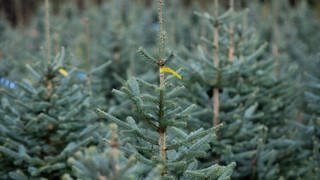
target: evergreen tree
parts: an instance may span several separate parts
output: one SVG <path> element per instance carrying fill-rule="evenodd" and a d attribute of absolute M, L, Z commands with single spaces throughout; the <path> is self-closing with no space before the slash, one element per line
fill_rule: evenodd
<path fill-rule="evenodd" d="M 145 171 L 146 167 L 142 164 L 137 164 L 135 156 L 131 156 L 127 159 L 124 154 L 121 150 L 121 142 L 118 135 L 117 130 L 117 124 L 110 124 L 111 132 L 105 137 L 109 139 L 105 139 L 101 146 L 92 146 L 76 153 L 73 157 L 69 158 L 68 162 L 73 166 L 73 173 L 79 179 L 115 179 L 113 180 L 122 179 L 135 179 L 139 178 L 148 179 L 160 179 L 160 167 L 156 168 L 150 172 Z"/>
<path fill-rule="evenodd" d="M 138 2 L 127 0 L 106 1 L 99 6 L 88 5 L 83 11 L 74 7 L 71 1 L 66 3 L 48 23 L 46 17 L 49 11 L 45 8 L 40 9 L 30 26 L 25 26 L 24 30 L 11 28 L 4 22 L 0 21 L 0 179 L 164 179 L 168 178 L 183 179 L 291 179 L 319 179 L 319 141 L 319 59 L 318 55 L 319 21 L 305 0 L 296 2 L 294 6 L 288 1 L 273 0 L 262 3 L 256 1 L 248 3 L 249 9 L 242 9 L 239 1 L 224 1 L 220 7 L 217 0 L 202 7 L 211 13 L 191 13 L 203 11 L 195 1 L 186 6 L 180 1 L 167 1 L 165 15 L 167 32 L 164 31 L 163 18 L 157 18 L 157 3 L 150 2 L 148 7 L 144 7 Z M 121 129 L 118 138 L 113 124 L 111 130 L 106 125 L 110 122 L 116 122 Z M 147 61 L 138 61 L 137 45 L 144 46 L 139 51 Z M 91 109 L 99 106 L 101 118 L 97 118 Z M 42 52 L 38 49 L 45 49 L 48 63 L 44 64 Z M 61 46 L 73 53 L 65 58 Z M 158 32 L 160 32 L 160 42 L 156 45 Z M 50 57 L 54 54 L 58 54 L 55 60 Z M 42 45 L 46 37 L 47 43 Z"/>
<path fill-rule="evenodd" d="M 282 176 L 286 178 L 290 178 L 317 179 L 317 175 L 314 168 L 317 160 L 313 159 L 317 142 L 316 138 L 306 142 L 307 137 L 314 137 L 314 133 L 313 129 L 317 129 L 317 124 L 309 123 L 308 119 L 309 113 L 313 114 L 307 107 L 311 98 L 307 95 L 310 91 L 310 84 L 305 82 L 310 82 L 310 77 L 317 77 L 314 69 L 317 65 L 317 59 L 315 55 L 317 52 L 315 43 L 319 38 L 318 34 L 314 31 L 319 25 L 312 11 L 309 10 L 306 1 L 297 2 L 296 8 L 291 9 L 290 13 L 285 13 L 283 10 L 290 8 L 288 2 L 272 1 L 270 8 L 265 7 L 264 12 L 270 12 L 264 14 L 264 18 L 270 18 L 263 25 L 257 26 L 263 29 L 261 34 L 271 38 L 274 43 L 272 52 L 275 58 L 279 61 L 278 66 L 285 67 L 289 64 L 299 64 L 296 72 L 286 77 L 287 81 L 291 83 L 291 87 L 296 89 L 294 94 L 296 96 L 289 99 L 294 102 L 294 107 L 289 106 L 290 111 L 287 111 L 291 119 L 287 124 L 278 129 L 278 134 L 286 134 L 276 140 L 274 135 L 269 147 L 271 158 L 265 155 L 265 159 L 271 159 L 268 164 L 271 170 L 273 166 L 274 171 L 269 171 L 269 176 L 276 177 Z M 283 76 L 288 73 L 281 68 L 280 75 Z M 306 34 L 315 34 L 312 38 Z M 261 164 L 261 169 L 265 169 L 265 165 Z M 261 152 L 267 154 L 268 150 Z M 280 162 L 275 166 L 275 162 Z M 317 81 L 311 81 L 315 84 Z M 267 174 L 268 170 L 263 173 Z M 310 54 L 312 55 L 310 59 Z"/>
<path fill-rule="evenodd" d="M 308 58 L 309 65 L 305 65 L 307 72 L 304 73 L 304 81 L 302 84 L 304 92 L 304 96 L 300 111 L 301 115 L 298 120 L 294 125 L 295 129 L 295 134 L 294 138 L 297 139 L 300 144 L 299 149 L 296 149 L 295 157 L 293 158 L 297 161 L 292 162 L 292 166 L 296 169 L 300 169 L 297 171 L 290 171 L 290 175 L 293 177 L 297 177 L 305 179 L 317 179 L 320 177 L 319 170 L 320 159 L 319 158 L 320 149 L 319 142 L 320 144 L 319 113 L 319 95 L 320 93 L 319 88 L 320 76 L 317 66 L 318 68 L 320 64 L 320 60 L 319 56 L 313 55 Z"/>
<path fill-rule="evenodd" d="M 5 91 L 6 95 L 1 99 L 1 117 L 3 117 L 1 122 L 1 143 L 0 148 L 1 158 L 1 162 L 9 162 L 5 166 L 1 168 L 1 178 L 6 179 L 12 178 L 13 179 L 22 178 L 22 179 L 43 177 L 51 179 L 58 177 L 69 170 L 66 159 L 81 147 L 86 145 L 92 141 L 91 134 L 98 128 L 98 124 L 93 121 L 95 116 L 90 111 L 89 97 L 82 86 L 71 83 L 72 71 L 67 75 L 63 66 L 64 54 L 64 50 L 56 58 L 54 62 L 42 71 L 38 71 L 29 66 L 28 67 L 34 78 L 33 82 L 27 81 L 19 82 L 16 91 Z M 44 68 L 38 67 L 39 70 Z"/>
<path fill-rule="evenodd" d="M 119 90 L 114 90 L 115 94 L 125 99 L 130 99 L 133 104 L 135 109 L 127 119 L 127 121 L 123 121 L 107 113 L 100 111 L 108 120 L 116 123 L 125 130 L 122 132 L 127 136 L 125 150 L 131 154 L 136 154 L 138 160 L 152 167 L 156 167 L 160 163 L 163 168 L 160 176 L 168 178 L 186 178 L 190 176 L 194 178 L 207 179 L 215 179 L 219 178 L 224 179 L 229 179 L 235 164 L 230 164 L 229 166 L 223 167 L 216 165 L 212 165 L 205 167 L 199 167 L 197 158 L 206 156 L 206 152 L 210 146 L 209 143 L 213 141 L 214 135 L 213 128 L 205 130 L 201 128 L 190 133 L 184 130 L 191 115 L 194 110 L 195 105 L 190 105 L 186 107 L 179 106 L 179 94 L 183 94 L 183 88 L 179 87 L 174 87 L 176 83 L 172 77 L 165 78 L 164 73 L 168 71 L 179 79 L 182 78 L 177 72 L 166 66 L 171 58 L 164 59 L 165 48 L 164 39 L 165 41 L 163 15 L 163 1 L 159 0 L 159 58 L 154 58 L 142 49 L 139 50 L 146 58 L 149 61 L 159 68 L 159 85 L 147 82 L 138 78 L 131 78 L 127 81 L 126 85 Z"/>
<path fill-rule="evenodd" d="M 224 126 L 218 133 L 219 140 L 217 144 L 213 144 L 213 148 L 212 156 L 221 161 L 226 163 L 234 161 L 237 162 L 237 167 L 233 177 L 240 178 L 260 178 L 258 179 L 281 177 L 282 171 L 288 164 L 282 158 L 292 160 L 292 156 L 284 156 L 289 152 L 292 147 L 298 148 L 298 143 L 291 139 L 287 133 L 288 121 L 292 118 L 293 106 L 292 100 L 294 96 L 293 87 L 288 78 L 293 71 L 288 71 L 293 66 L 281 69 L 286 76 L 277 79 L 274 71 L 276 64 L 276 60 L 267 57 L 271 56 L 265 53 L 266 45 L 262 44 L 259 37 L 253 28 L 248 28 L 246 22 L 247 17 L 246 12 L 235 13 L 232 6 L 227 12 L 219 16 L 216 2 L 215 16 L 212 16 L 207 13 L 198 13 L 200 17 L 207 19 L 210 24 L 207 36 L 202 38 L 205 45 L 198 45 L 198 51 L 192 52 L 184 50 L 179 54 L 187 69 L 190 75 L 186 77 L 188 88 L 192 91 L 191 96 L 194 101 L 197 102 L 207 109 L 212 109 L 212 111 L 207 111 L 206 115 L 201 114 L 201 124 L 212 125 L 216 126 L 219 122 L 223 122 Z M 212 122 L 208 122 L 208 117 L 214 118 Z M 281 146 L 279 142 L 286 142 L 286 145 Z M 205 158 L 210 162 L 214 158 Z M 186 63 L 185 59 L 190 59 Z M 230 1 L 232 5 L 234 1 Z"/>

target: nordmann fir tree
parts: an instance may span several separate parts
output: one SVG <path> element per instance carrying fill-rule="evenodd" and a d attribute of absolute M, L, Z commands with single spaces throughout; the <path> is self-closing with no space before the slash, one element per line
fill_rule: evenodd
<path fill-rule="evenodd" d="M 98 146 L 91 146 L 86 148 L 82 151 L 78 151 L 74 156 L 69 158 L 68 162 L 72 165 L 72 173 L 77 179 L 90 180 L 100 179 L 102 180 L 113 179 L 111 180 L 130 179 L 134 180 L 138 178 L 142 178 L 147 180 L 160 179 L 160 166 L 147 173 L 145 171 L 146 165 L 137 162 L 135 156 L 131 156 L 127 159 L 125 155 L 121 150 L 121 145 L 122 143 L 118 134 L 118 125 L 111 123 L 110 126 L 111 134 L 109 130 L 109 132 L 106 136 L 103 142 Z M 71 179 L 71 176 L 66 176 L 63 178 Z"/>
<path fill-rule="evenodd" d="M 81 147 L 86 145 L 92 141 L 92 133 L 98 128 L 98 124 L 93 122 L 95 115 L 88 110 L 90 106 L 89 101 L 89 96 L 81 85 L 73 84 L 71 80 L 73 76 L 72 70 L 68 73 L 66 70 L 64 48 L 51 62 L 50 41 L 49 14 L 49 2 L 46 0 L 46 53 L 47 63 L 40 62 L 36 69 L 28 65 L 27 68 L 30 72 L 33 79 L 21 81 L 17 84 L 17 88 L 14 92 L 7 89 L 1 89 L 1 93 L 6 97 L 1 97 L 1 104 L 0 113 L 2 118 L 2 122 L 0 126 L 0 158 L 1 162 L 0 179 L 55 179 L 60 177 L 71 169 L 67 162 L 68 157 L 78 150 Z"/>
<path fill-rule="evenodd" d="M 293 136 L 299 143 L 300 147 L 295 149 L 295 155 L 287 171 L 290 176 L 294 178 L 309 179 L 319 179 L 320 177 L 319 169 L 320 161 L 319 157 L 320 151 L 320 123 L 319 114 L 320 86 L 319 87 L 320 79 L 320 75 L 318 69 L 319 64 L 320 66 L 320 54 L 316 55 L 313 55 L 307 58 L 307 62 L 310 62 L 310 64 L 305 64 L 304 66 L 307 72 L 304 72 L 303 77 L 304 82 L 301 82 L 301 86 L 303 86 L 303 100 L 300 105 L 301 109 L 299 109 L 301 113 L 298 120 L 294 125 L 295 129 L 295 136 Z M 295 171 L 292 169 L 299 169 Z"/>
<path fill-rule="evenodd" d="M 240 19 L 234 18 L 242 16 L 234 15 L 232 5 L 229 10 L 219 18 L 205 14 L 198 14 L 202 17 L 209 20 L 214 33 L 210 36 L 210 30 L 207 36 L 215 39 L 219 38 L 219 44 L 223 45 L 218 52 L 221 60 L 219 68 L 215 67 L 211 53 L 207 53 L 208 49 L 214 48 L 213 52 L 217 53 L 216 48 L 216 44 L 206 38 L 202 38 L 208 47 L 204 46 L 199 46 L 198 53 L 190 53 L 186 51 L 182 51 L 182 59 L 191 59 L 190 63 L 183 63 L 190 66 L 184 67 L 193 75 L 190 80 L 190 89 L 194 89 L 194 94 L 203 94 L 197 98 L 192 98 L 204 105 L 210 103 L 210 97 L 205 95 L 209 88 L 214 87 L 218 87 L 221 92 L 220 120 L 226 125 L 219 132 L 219 144 L 214 144 L 214 148 L 213 156 L 224 162 L 237 161 L 237 168 L 233 177 L 242 178 L 262 178 L 279 177 L 279 175 L 272 172 L 279 172 L 279 165 L 271 166 L 276 162 L 275 159 L 281 159 L 283 153 L 287 152 L 288 148 L 276 145 L 283 139 L 287 145 L 298 147 L 296 143 L 284 137 L 284 130 L 288 122 L 289 117 L 287 116 L 292 108 L 292 104 L 290 101 L 294 95 L 292 86 L 288 81 L 288 77 L 283 77 L 277 80 L 274 74 L 274 59 L 265 59 L 265 56 L 269 56 L 265 52 L 266 45 L 261 45 L 259 38 L 252 28 L 247 28 L 246 24 L 239 23 Z M 222 28 L 219 34 L 213 29 L 217 26 Z M 247 18 L 246 12 L 243 12 L 243 18 Z M 243 25 L 239 28 L 234 23 Z M 272 152 L 272 148 L 276 148 L 277 151 Z M 285 71 L 288 76 L 290 76 L 287 70 Z M 269 170 L 264 170 L 267 165 Z M 196 78 L 197 84 L 193 83 Z M 282 165 L 283 168 L 288 165 Z"/>
<path fill-rule="evenodd" d="M 10 79 L 10 81 L 18 79 L 20 74 L 24 74 L 26 72 L 25 69 L 23 65 L 16 61 L 18 59 L 24 58 L 24 62 L 28 56 L 29 58 L 31 53 L 25 51 L 25 49 L 18 46 L 23 42 L 21 42 L 24 38 L 22 33 L 18 33 L 15 29 L 11 27 L 6 23 L 2 21 L 1 23 L 0 21 L 0 77 Z M 14 41 L 10 38 L 14 37 L 15 39 Z M 20 51 L 17 54 L 16 51 Z"/>
<path fill-rule="evenodd" d="M 307 107 L 306 105 L 306 110 L 307 116 L 305 124 L 309 127 L 310 131 L 300 140 L 305 142 L 305 139 L 309 139 L 305 145 L 309 148 L 309 152 L 310 154 L 309 159 L 312 163 L 311 167 L 305 170 L 306 172 L 304 177 L 308 178 L 312 178 L 319 179 L 320 177 L 320 169 L 319 171 L 320 163 L 320 107 L 320 74 L 317 68 L 320 64 L 320 55 L 318 54 L 316 58 L 318 59 L 314 62 L 313 71 L 308 75 L 310 79 L 307 84 L 307 91 L 305 92 Z M 305 164 L 309 164 L 306 161 Z M 310 135 L 312 137 L 310 140 Z M 314 60 L 314 57 L 311 59 Z"/>
<path fill-rule="evenodd" d="M 297 98 L 295 105 L 297 109 L 297 118 L 296 116 L 297 121 L 303 120 L 302 113 L 303 109 L 305 108 L 303 95 L 304 87 L 304 82 L 308 81 L 310 78 L 305 79 L 306 75 L 303 73 L 312 71 L 312 67 L 313 63 L 317 59 L 315 55 L 318 53 L 317 43 L 320 39 L 320 34 L 315 32 L 320 26 L 320 24 L 314 12 L 311 10 L 306 1 L 302 1 L 296 4 L 296 8 L 291 8 L 290 13 L 285 13 L 283 10 L 290 8 L 290 4 L 287 2 L 282 2 L 274 1 L 272 7 L 277 9 L 271 11 L 278 11 L 277 16 L 272 16 L 271 13 L 265 14 L 261 17 L 259 17 L 260 14 L 256 15 L 260 18 L 269 18 L 270 20 L 258 26 L 263 30 L 260 30 L 263 36 L 268 37 L 270 36 L 273 37 L 275 33 L 272 33 L 272 36 L 267 33 L 271 32 L 267 30 L 270 26 L 271 22 L 275 22 L 272 24 L 277 27 L 278 31 L 277 36 L 280 39 L 278 44 L 280 57 L 282 60 L 285 56 L 290 63 L 295 63 L 299 65 L 297 73 L 292 77 L 293 81 L 298 82 L 302 85 L 297 87 Z M 281 66 L 285 66 L 286 60 Z M 258 8 L 263 8 L 260 6 L 255 6 Z M 262 7 L 270 11 L 267 7 Z M 313 34 L 313 36 L 308 36 L 308 34 Z M 310 57 L 315 57 L 309 61 Z M 294 28 L 299 27 L 301 28 Z"/>
<path fill-rule="evenodd" d="M 38 71 L 29 66 L 28 67 L 34 78 L 33 83 L 26 81 L 17 83 L 17 89 L 13 91 L 5 90 L 1 89 L 5 96 L 1 100 L 2 107 L 0 112 L 3 119 L 1 124 L 0 143 L 0 155 L 1 162 L 9 162 L 0 171 L 1 178 L 8 179 L 49 178 L 47 179 L 57 178 L 71 169 L 67 164 L 67 158 L 79 149 L 92 141 L 91 135 L 98 128 L 98 124 L 93 122 L 95 115 L 88 110 L 90 106 L 89 101 L 89 96 L 81 85 L 73 84 L 71 80 L 73 73 L 70 72 L 66 78 L 59 71 L 65 74 L 64 70 L 62 66 L 64 55 L 63 51 L 50 66 L 43 71 Z M 38 69 L 44 69 L 39 66 Z"/>
<path fill-rule="evenodd" d="M 212 119 L 213 119 L 209 126 L 214 126 L 214 124 L 218 124 L 219 122 L 218 118 L 220 110 L 220 93 L 222 92 L 224 87 L 233 87 L 237 82 L 241 62 L 231 63 L 235 60 L 234 53 L 234 48 L 227 48 L 233 46 L 233 41 L 228 41 L 229 35 L 222 30 L 227 29 L 228 22 L 237 20 L 235 16 L 241 17 L 246 12 L 235 13 L 232 8 L 222 15 L 218 15 L 218 1 L 215 1 L 215 14 L 213 17 L 207 13 L 196 13 L 200 18 L 208 20 L 211 23 L 204 24 L 201 31 L 205 32 L 201 38 L 202 42 L 200 44 L 189 51 L 184 48 L 181 49 L 179 55 L 180 59 L 179 63 L 187 64 L 185 68 L 188 72 L 186 79 L 196 83 L 190 83 L 190 89 L 194 89 L 197 91 L 201 89 L 202 93 L 194 92 L 205 99 L 207 92 L 210 97 L 213 97 L 211 105 L 212 107 Z M 192 87 L 194 84 L 201 84 L 198 88 Z M 205 106 L 209 103 L 206 103 L 199 101 L 200 104 Z M 187 59 L 191 61 L 187 63 L 182 62 Z M 219 89 L 220 92 L 214 91 L 215 87 Z M 234 33 L 230 33 L 230 36 L 235 36 Z M 211 42 L 210 38 L 214 39 Z M 229 42 L 231 45 L 227 46 Z M 215 94 L 217 98 L 214 98 Z"/>
<path fill-rule="evenodd" d="M 219 131 L 219 140 L 212 144 L 212 150 L 211 155 L 203 159 L 203 163 L 222 162 L 229 163 L 227 162 L 237 161 L 237 169 L 233 177 L 238 177 L 245 176 L 251 173 L 253 156 L 257 151 L 257 140 L 261 137 L 263 126 L 257 125 L 249 121 L 257 115 L 251 106 L 254 102 L 246 102 L 248 98 L 253 99 L 252 91 L 248 91 L 248 89 L 240 86 L 244 82 L 239 78 L 241 74 L 247 73 L 251 70 L 250 63 L 256 61 L 257 57 L 261 55 L 265 46 L 258 43 L 256 39 L 249 43 L 239 41 L 245 37 L 240 38 L 242 31 L 238 26 L 234 27 L 233 23 L 236 24 L 240 19 L 235 17 L 242 17 L 246 15 L 246 11 L 235 13 L 232 6 L 227 12 L 217 17 L 218 2 L 216 0 L 215 5 L 216 16 L 211 16 L 206 13 L 196 13 L 201 17 L 208 20 L 210 24 L 208 30 L 206 37 L 202 37 L 204 45 L 198 46 L 198 50 L 194 52 L 189 52 L 185 50 L 181 51 L 179 55 L 182 61 L 189 60 L 185 68 L 192 76 L 186 77 L 188 89 L 192 89 L 192 94 L 197 95 L 193 99 L 207 109 L 213 109 L 200 116 L 201 124 L 205 124 L 210 127 L 218 120 L 216 119 L 208 123 L 208 117 L 214 117 L 214 114 L 220 117 L 219 120 L 225 125 Z M 239 43 L 243 43 L 242 48 L 248 51 L 242 53 L 240 57 L 239 53 Z M 212 91 L 212 87 L 218 88 L 220 92 Z M 219 110 L 214 108 L 214 106 L 220 105 Z M 218 96 L 214 101 L 214 95 Z M 195 125 L 200 123 L 195 121 Z M 218 51 L 216 47 L 220 47 Z M 215 39 L 212 41 L 208 39 Z M 221 59 L 219 63 L 216 62 Z"/>
<path fill-rule="evenodd" d="M 297 107 L 298 111 L 296 128 L 297 127 L 295 138 L 299 139 L 302 145 L 298 150 L 295 163 L 296 167 L 300 167 L 298 171 L 291 172 L 297 177 L 301 177 L 304 179 L 320 179 L 320 174 L 319 170 L 320 164 L 319 156 L 320 152 L 320 133 L 319 104 L 320 90 L 319 86 L 320 80 L 320 76 L 318 68 L 320 64 L 320 57 L 317 45 L 320 39 L 319 33 L 316 33 L 316 29 L 320 28 L 320 24 L 314 12 L 311 10 L 306 1 L 302 1 L 298 5 L 291 17 L 296 26 L 302 27 L 291 33 L 296 33 L 298 45 L 297 47 L 290 43 L 289 42 L 287 48 L 291 58 L 297 57 L 293 60 L 298 61 L 300 76 L 300 89 L 303 93 Z M 313 34 L 313 36 L 308 36 L 308 34 Z"/>
<path fill-rule="evenodd" d="M 160 27 L 159 34 L 159 57 L 156 59 L 142 49 L 139 50 L 146 58 L 159 68 L 159 85 L 155 85 L 138 78 L 131 78 L 127 81 L 126 85 L 119 90 L 114 90 L 114 93 L 124 99 L 130 99 L 134 105 L 134 112 L 131 112 L 134 117 L 128 117 L 127 121 L 123 121 L 109 114 L 99 110 L 100 114 L 108 119 L 109 121 L 117 123 L 122 129 L 122 133 L 126 135 L 126 143 L 123 149 L 130 154 L 136 154 L 137 159 L 141 162 L 155 168 L 159 163 L 162 167 L 161 177 L 165 178 L 180 178 L 184 179 L 191 177 L 201 179 L 230 179 L 235 164 L 231 164 L 227 166 L 211 165 L 199 170 L 197 158 L 206 156 L 206 151 L 210 148 L 209 143 L 213 141 L 214 135 L 214 129 L 212 128 L 205 130 L 201 128 L 195 131 L 188 133 L 185 129 L 188 120 L 194 109 L 195 105 L 190 105 L 187 107 L 181 107 L 177 102 L 180 93 L 183 93 L 183 88 L 175 87 L 172 88 L 171 82 L 176 84 L 171 75 L 165 79 L 164 73 L 167 72 L 171 73 L 179 79 L 182 77 L 179 74 L 167 66 L 172 57 L 164 59 L 165 49 L 165 41 L 163 14 L 163 0 L 159 0 L 159 21 Z"/>
<path fill-rule="evenodd" d="M 108 60 L 112 62 L 109 67 L 95 75 L 95 78 L 92 78 L 92 85 L 96 92 L 102 95 L 106 98 L 107 102 L 111 106 L 116 104 L 111 93 L 111 89 L 117 89 L 121 87 L 121 81 L 132 75 L 137 74 L 135 65 L 139 67 L 139 63 L 134 62 L 134 58 L 136 54 L 136 46 L 144 41 L 149 36 L 139 30 L 145 25 L 145 23 L 150 21 L 151 13 L 148 11 L 144 11 L 143 7 L 137 6 L 134 2 L 125 0 L 118 0 L 116 1 L 109 1 L 98 7 L 93 8 L 86 12 L 86 16 L 90 19 L 90 27 L 96 27 L 94 28 L 90 28 L 91 41 L 90 42 L 90 57 L 94 64 L 101 64 Z M 139 19 L 143 18 L 142 20 L 136 21 L 137 17 Z M 88 43 L 82 39 L 83 43 Z M 104 32 L 100 30 L 104 28 Z"/>
<path fill-rule="evenodd" d="M 298 85 L 299 70 L 304 68 L 300 65 L 298 69 L 296 64 L 300 62 L 301 54 L 304 48 L 297 51 L 296 47 L 301 46 L 301 41 L 297 39 L 290 43 L 290 39 L 296 32 L 296 28 L 292 27 L 292 23 L 297 21 L 292 19 L 296 13 L 288 14 L 280 10 L 290 8 L 289 2 L 283 1 L 271 1 L 271 10 L 269 11 L 270 23 L 266 20 L 265 24 L 272 28 L 270 31 L 272 43 L 270 50 L 272 53 L 274 61 L 274 72 L 269 85 L 265 84 L 260 81 L 257 84 L 265 95 L 260 95 L 258 109 L 264 110 L 264 116 L 258 122 L 267 126 L 268 130 L 264 142 L 257 158 L 257 174 L 258 178 L 276 179 L 279 177 L 288 179 L 292 178 L 294 179 L 306 176 L 305 170 L 296 171 L 297 167 L 301 167 L 305 158 L 305 153 L 301 152 L 304 147 L 303 143 L 298 136 L 304 133 L 299 122 L 301 118 L 301 106 L 296 111 L 295 107 L 300 106 L 301 90 L 302 86 Z M 294 43 L 294 48 L 290 45 Z M 294 9 L 291 12 L 298 10 Z"/>

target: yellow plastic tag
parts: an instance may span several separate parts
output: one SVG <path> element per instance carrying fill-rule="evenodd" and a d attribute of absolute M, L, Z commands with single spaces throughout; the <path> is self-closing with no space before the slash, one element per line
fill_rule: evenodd
<path fill-rule="evenodd" d="M 174 70 L 168 67 L 161 67 L 160 69 L 160 73 L 169 73 L 173 75 L 179 79 L 181 80 L 182 78 L 182 76 Z"/>
<path fill-rule="evenodd" d="M 63 68 L 61 68 L 57 71 L 59 71 L 59 73 L 66 77 L 68 76 L 68 72 Z"/>

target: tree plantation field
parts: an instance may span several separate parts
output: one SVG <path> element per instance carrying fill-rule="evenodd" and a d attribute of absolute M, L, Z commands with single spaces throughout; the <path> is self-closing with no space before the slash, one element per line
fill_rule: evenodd
<path fill-rule="evenodd" d="M 303 0 L 297 1 L 275 0 L 263 1 L 217 0 L 208 1 L 156 0 L 108 0 L 86 1 L 82 0 L 66 1 L 43 0 L 39 1 L 0 1 L 0 180 L 74 180 L 160 180 L 164 179 L 189 180 L 320 180 L 320 22 L 318 2 Z"/>

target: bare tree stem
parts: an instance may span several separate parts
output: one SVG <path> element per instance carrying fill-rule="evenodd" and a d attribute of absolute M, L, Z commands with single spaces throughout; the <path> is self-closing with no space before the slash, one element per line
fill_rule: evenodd
<path fill-rule="evenodd" d="M 219 3 L 218 5 L 218 0 L 215 0 L 215 13 L 216 21 L 213 33 L 214 41 L 213 47 L 214 45 L 213 54 L 213 62 L 215 67 L 219 68 L 220 61 L 219 56 L 219 23 L 217 19 L 218 17 L 218 9 Z M 213 124 L 215 128 L 219 123 L 219 110 L 220 106 L 219 97 L 219 88 L 215 87 L 213 90 Z"/>

